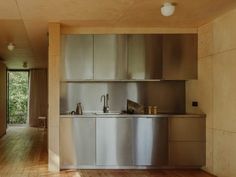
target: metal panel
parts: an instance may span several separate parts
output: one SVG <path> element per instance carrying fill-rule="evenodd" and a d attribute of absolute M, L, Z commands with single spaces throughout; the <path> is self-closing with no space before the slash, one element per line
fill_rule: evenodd
<path fill-rule="evenodd" d="M 160 166 L 167 165 L 168 163 L 168 120 L 165 118 L 137 118 L 132 121 L 134 121 L 133 128 L 133 141 L 134 165 L 145 165 Z"/>
<path fill-rule="evenodd" d="M 111 165 L 118 166 L 131 165 L 133 164 L 132 159 L 132 125 L 132 118 L 124 118 L 120 119 L 114 118 L 98 118 L 96 121 L 96 164 L 99 165 Z"/>
<path fill-rule="evenodd" d="M 127 78 L 127 62 L 126 39 L 126 35 L 94 35 L 94 79 L 125 79 Z"/>
<path fill-rule="evenodd" d="M 205 122 L 206 122 L 204 118 L 169 118 L 169 141 L 204 141 L 206 140 L 206 136 L 205 132 L 206 128 Z"/>
<path fill-rule="evenodd" d="M 205 153 L 206 143 L 204 142 L 170 142 L 169 145 L 169 165 L 177 167 L 178 166 L 204 166 L 205 164 Z"/>
<path fill-rule="evenodd" d="M 158 79 L 162 78 L 162 35 L 143 35 L 139 34 L 135 35 L 131 34 L 133 35 L 128 35 L 127 41 L 128 45 L 128 78 L 131 79 Z"/>
<path fill-rule="evenodd" d="M 185 85 L 183 81 L 179 82 L 159 82 L 127 83 L 119 83 L 115 82 L 105 83 L 67 83 L 62 83 L 60 91 L 60 109 L 61 113 L 65 113 L 69 111 L 75 110 L 76 105 L 78 102 L 82 102 L 85 111 L 102 111 L 102 103 L 100 102 L 100 98 L 102 94 L 107 93 L 110 95 L 109 104 L 111 111 L 120 111 L 126 109 L 126 100 L 130 99 L 144 105 L 157 105 L 161 112 L 166 112 L 183 113 L 185 110 Z"/>
<path fill-rule="evenodd" d="M 109 96 L 109 101 L 110 111 L 119 112 L 126 109 L 126 103 L 128 99 L 135 101 L 143 105 L 157 105 L 158 109 L 162 112 L 175 113 L 185 113 L 185 81 L 167 81 L 165 82 L 108 82 L 90 83 L 86 82 L 82 83 L 61 83 L 60 88 L 60 112 L 63 114 L 70 112 L 75 109 L 78 102 L 82 103 L 84 107 L 84 111 L 102 111 L 103 107 L 103 103 L 99 101 L 102 94 L 108 93 L 110 97 Z"/>
<path fill-rule="evenodd" d="M 67 35 L 62 37 L 62 47 L 61 68 L 61 80 L 66 80 L 93 79 L 93 35 Z"/>
<path fill-rule="evenodd" d="M 61 168 L 72 167 L 70 168 L 75 168 L 79 166 L 80 165 L 95 165 L 95 118 L 84 119 L 76 118 L 61 118 L 60 121 L 60 150 Z"/>
<path fill-rule="evenodd" d="M 206 136 L 206 132 L 205 134 L 206 127 L 205 122 L 205 118 L 184 118 L 178 117 L 180 118 L 168 118 L 169 128 L 169 165 L 176 166 L 201 166 L 205 165 L 205 150 L 206 142 L 205 144 Z"/>
<path fill-rule="evenodd" d="M 170 80 L 180 80 L 197 79 L 197 34 L 165 34 L 167 35 L 163 35 L 163 79 Z"/>

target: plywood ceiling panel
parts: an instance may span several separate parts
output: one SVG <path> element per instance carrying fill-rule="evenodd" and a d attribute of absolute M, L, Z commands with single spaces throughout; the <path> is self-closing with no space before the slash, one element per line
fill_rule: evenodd
<path fill-rule="evenodd" d="M 32 50 L 30 43 L 28 39 L 28 36 L 25 29 L 25 26 L 22 20 L 0 20 L 0 26 L 1 24 L 0 33 L 0 56 L 2 59 L 10 69 L 23 69 L 23 62 L 27 62 L 29 68 L 33 68 L 35 65 L 35 57 Z M 7 46 L 10 42 L 14 43 L 16 47 L 13 51 L 8 51 Z"/>
<path fill-rule="evenodd" d="M 18 10 L 17 4 L 15 0 L 1 0 L 0 3 L 0 19 L 21 19 L 21 17 Z"/>
<path fill-rule="evenodd" d="M 160 13 L 160 8 L 164 1 L 165 0 L 85 0 L 61 0 L 57 1 L 53 0 L 16 0 L 20 9 L 22 17 L 26 20 L 39 20 L 63 22 L 68 25 L 78 24 L 81 26 L 105 26 L 110 25 L 117 26 L 134 27 L 138 26 L 147 27 L 164 27 L 168 26 L 179 27 L 195 27 L 207 22 L 210 19 L 226 11 L 236 7 L 236 0 L 199 0 L 195 1 L 185 0 L 176 0 L 173 2 L 177 3 L 177 7 L 175 15 L 171 17 L 163 17 Z"/>
<path fill-rule="evenodd" d="M 38 20 L 47 20 L 51 21 L 70 20 L 114 20 L 124 13 L 128 7 L 132 5 L 136 0 L 61 0 L 57 1 L 53 0 L 17 0 L 22 13 L 23 18 L 27 20 L 37 19 Z"/>
<path fill-rule="evenodd" d="M 30 44 L 31 44 L 32 51 L 34 55 L 34 63 L 33 67 L 35 68 L 39 67 L 42 68 L 47 67 L 48 49 L 48 37 L 47 33 L 48 27 L 48 22 L 46 21 L 39 21 L 29 20 L 25 20 L 24 23 L 26 29 Z"/>
<path fill-rule="evenodd" d="M 176 12 L 172 17 L 163 17 L 160 13 L 160 8 L 165 0 L 5 0 L 1 0 L 0 5 L 0 57 L 4 58 L 10 68 L 22 68 L 22 61 L 27 60 L 30 67 L 47 67 L 48 43 L 46 34 L 48 22 L 59 22 L 66 26 L 74 27 L 75 26 L 84 27 L 84 29 L 90 29 L 94 27 L 127 28 L 136 28 L 143 29 L 151 27 L 154 28 L 171 28 L 175 29 L 180 28 L 186 29 L 191 28 L 193 29 L 206 23 L 216 17 L 228 11 L 236 8 L 236 0 L 171 0 L 169 1 L 177 3 Z M 5 47 L 7 42 L 14 41 L 17 46 L 15 53 L 9 53 Z M 9 24 L 5 21 L 9 20 Z"/>
<path fill-rule="evenodd" d="M 127 11 L 115 24 L 115 26 L 127 26 L 138 27 L 136 26 L 151 27 L 197 27 L 202 25 L 212 19 L 223 13 L 236 7 L 236 0 L 229 0 L 225 1 L 219 0 L 211 1 L 213 0 L 199 0 L 195 1 L 185 0 L 177 0 L 173 1 L 177 4 L 176 11 L 174 15 L 170 17 L 163 17 L 160 12 L 160 8 L 162 5 L 163 1 L 153 0 L 144 1 L 142 0 L 137 0 Z"/>

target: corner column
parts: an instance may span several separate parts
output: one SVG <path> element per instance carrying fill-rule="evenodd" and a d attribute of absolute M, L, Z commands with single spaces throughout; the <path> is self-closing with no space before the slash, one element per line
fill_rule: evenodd
<path fill-rule="evenodd" d="M 49 23 L 49 42 L 48 75 L 48 167 L 49 171 L 53 171 L 56 172 L 60 171 L 60 165 L 59 144 L 59 111 L 60 83 L 60 24 L 58 23 Z"/>

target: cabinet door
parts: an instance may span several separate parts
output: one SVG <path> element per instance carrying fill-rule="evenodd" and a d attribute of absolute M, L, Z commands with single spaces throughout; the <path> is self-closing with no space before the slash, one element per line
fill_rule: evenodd
<path fill-rule="evenodd" d="M 130 79 L 161 79 L 162 75 L 162 36 L 160 35 L 128 35 L 127 41 L 128 41 L 128 77 Z"/>
<path fill-rule="evenodd" d="M 168 80 L 182 80 L 197 79 L 197 34 L 165 34 L 167 35 L 163 35 L 163 79 Z"/>
<path fill-rule="evenodd" d="M 80 166 L 95 165 L 95 118 L 61 118 L 60 121 L 60 147 L 61 167 L 64 168 L 77 168 Z"/>
<path fill-rule="evenodd" d="M 134 165 L 147 165 L 160 166 L 167 165 L 168 163 L 168 120 L 165 118 L 134 118 L 133 131 L 133 141 Z"/>
<path fill-rule="evenodd" d="M 118 166 L 131 165 L 133 164 L 132 157 L 132 118 L 97 118 L 96 123 L 96 164 L 99 165 L 113 165 Z"/>
<path fill-rule="evenodd" d="M 117 80 L 122 79 L 126 79 L 127 71 L 127 67 L 126 40 L 126 36 L 124 35 L 94 35 L 94 79 L 97 80 L 104 80 L 115 79 Z"/>
<path fill-rule="evenodd" d="M 62 46 L 61 67 L 61 80 L 88 80 L 93 79 L 93 36 L 91 35 L 66 35 L 62 37 Z"/>

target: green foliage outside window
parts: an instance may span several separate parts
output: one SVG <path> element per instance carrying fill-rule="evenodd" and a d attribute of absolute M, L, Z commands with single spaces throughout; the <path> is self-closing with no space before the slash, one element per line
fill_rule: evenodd
<path fill-rule="evenodd" d="M 24 72 L 12 71 L 13 72 L 9 72 L 9 82 L 8 80 L 9 87 L 8 85 L 9 91 L 8 111 L 9 119 L 9 123 L 12 124 L 25 124 L 27 120 L 28 104 L 28 93 L 29 89 L 28 80 L 28 72 Z"/>

